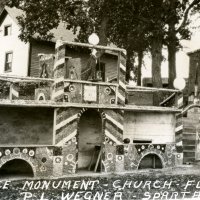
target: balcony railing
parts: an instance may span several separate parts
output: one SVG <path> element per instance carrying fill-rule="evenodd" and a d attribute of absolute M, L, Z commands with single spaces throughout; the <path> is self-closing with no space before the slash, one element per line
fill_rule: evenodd
<path fill-rule="evenodd" d="M 19 100 L 32 101 L 36 103 L 44 103 L 49 101 L 55 104 L 57 102 L 67 103 L 84 104 L 98 104 L 113 105 L 117 105 L 117 97 L 119 85 L 115 83 L 101 82 L 97 82 L 77 80 L 65 79 L 58 82 L 53 79 L 40 78 L 28 77 L 5 76 L 0 75 L 0 100 Z M 178 90 L 159 88 L 138 87 L 138 86 L 135 87 L 127 85 L 126 90 L 127 95 L 126 98 L 126 105 L 146 106 L 169 107 L 173 108 L 176 107 L 180 108 L 180 101 L 183 101 L 182 94 Z"/>
<path fill-rule="evenodd" d="M 63 97 L 65 102 L 82 103 L 86 103 L 105 104 L 116 104 L 117 101 L 116 96 L 118 86 L 117 84 L 109 83 L 97 82 L 81 81 L 65 80 L 64 83 L 64 97 Z"/>
<path fill-rule="evenodd" d="M 180 91 L 179 90 L 160 88 L 141 87 L 137 86 L 127 86 L 127 98 L 128 104 L 131 104 L 143 106 L 151 106 L 170 107 L 179 107 L 178 104 L 178 100 L 180 103 L 180 99 L 182 98 L 182 95 Z"/>
<path fill-rule="evenodd" d="M 0 99 L 9 100 L 20 100 L 43 101 L 56 101 L 56 93 L 59 93 L 61 97 L 60 102 L 81 103 L 87 103 L 92 104 L 90 103 L 101 104 L 116 104 L 117 100 L 116 93 L 117 95 L 118 85 L 113 83 L 84 81 L 64 79 L 61 83 L 61 87 L 57 87 L 55 88 L 55 84 L 54 79 L 49 79 L 26 77 L 14 77 L 0 77 Z"/>

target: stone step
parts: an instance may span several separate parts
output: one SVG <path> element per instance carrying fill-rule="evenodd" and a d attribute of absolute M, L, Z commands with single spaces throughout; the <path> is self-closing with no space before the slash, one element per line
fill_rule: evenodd
<path fill-rule="evenodd" d="M 200 123 L 199 122 L 200 115 L 191 115 L 193 116 L 184 117 L 182 118 L 183 122 L 189 123 L 193 123 L 191 122 L 198 124 L 196 123 Z"/>
<path fill-rule="evenodd" d="M 187 146 L 190 145 L 195 146 L 196 144 L 196 140 L 193 140 L 187 139 L 183 137 L 183 145 Z"/>
<path fill-rule="evenodd" d="M 196 134 L 185 134 L 184 132 L 183 137 L 183 139 L 188 140 L 194 140 L 195 142 L 196 138 Z"/>
<path fill-rule="evenodd" d="M 183 145 L 195 145 L 195 140 L 191 140 L 185 139 L 183 137 Z"/>
<path fill-rule="evenodd" d="M 193 145 L 188 146 L 184 145 L 183 146 L 183 150 L 184 152 L 189 151 L 195 151 L 195 148 L 197 148 Z"/>
<path fill-rule="evenodd" d="M 195 158 L 193 157 L 183 157 L 183 162 L 184 164 L 189 163 L 194 163 L 195 162 Z"/>
<path fill-rule="evenodd" d="M 183 138 L 185 134 L 187 136 L 185 137 L 190 136 L 193 138 L 193 136 L 195 141 L 196 139 L 196 133 L 183 132 L 182 136 L 183 134 Z"/>
<path fill-rule="evenodd" d="M 183 149 L 184 147 L 188 148 L 192 148 L 196 147 L 196 144 L 194 143 L 189 145 L 185 143 L 183 143 Z"/>
<path fill-rule="evenodd" d="M 195 117 L 190 118 L 186 117 L 188 118 L 184 117 L 182 118 L 183 122 L 188 123 L 198 123 L 199 122 L 199 118 Z"/>
<path fill-rule="evenodd" d="M 183 154 L 184 157 L 188 157 L 193 158 L 191 157 L 195 158 L 195 151 L 190 152 L 186 151 L 184 151 Z"/>
<path fill-rule="evenodd" d="M 183 152 L 186 153 L 195 153 L 195 148 L 190 150 L 186 149 L 188 150 L 184 149 L 183 148 Z"/>
<path fill-rule="evenodd" d="M 196 133 L 196 127 L 192 126 L 189 126 L 183 125 L 183 131 L 185 132 L 189 132 Z"/>

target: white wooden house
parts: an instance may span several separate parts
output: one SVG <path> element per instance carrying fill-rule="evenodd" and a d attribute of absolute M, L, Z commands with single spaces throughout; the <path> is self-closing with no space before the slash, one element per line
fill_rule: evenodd
<path fill-rule="evenodd" d="M 39 70 L 38 71 L 39 62 L 38 53 L 54 53 L 55 49 L 55 43 L 57 39 L 63 39 L 69 41 L 73 41 L 76 36 L 70 31 L 65 29 L 65 24 L 61 23 L 58 28 L 51 31 L 54 35 L 54 37 L 50 42 L 44 41 L 39 41 L 33 37 L 32 41 L 27 43 L 24 42 L 19 39 L 20 31 L 20 26 L 18 22 L 17 17 L 23 14 L 23 11 L 14 7 L 12 8 L 6 6 L 0 15 L 0 74 L 6 74 L 22 76 L 38 76 Z"/>

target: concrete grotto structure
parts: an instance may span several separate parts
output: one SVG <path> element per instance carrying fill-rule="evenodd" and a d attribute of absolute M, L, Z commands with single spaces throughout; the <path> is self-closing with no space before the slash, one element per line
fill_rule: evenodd
<path fill-rule="evenodd" d="M 180 149 L 177 153 L 177 145 L 181 146 L 181 139 L 180 135 L 181 129 L 179 126 L 181 122 L 178 122 L 180 110 L 179 109 L 182 99 L 177 90 L 169 90 L 150 89 L 138 87 L 132 88 L 126 86 L 125 78 L 126 70 L 126 52 L 122 49 L 94 46 L 78 43 L 70 43 L 59 41 L 56 47 L 55 60 L 52 62 L 53 57 L 48 56 L 46 61 L 43 57 L 43 62 L 46 62 L 48 67 L 52 67 L 48 63 L 54 63 L 53 69 L 54 79 L 27 77 L 1 77 L 0 86 L 0 134 L 1 138 L 0 145 L 0 167 L 5 170 L 6 163 L 12 163 L 13 160 L 22 160 L 28 163 L 32 169 L 33 177 L 59 177 L 77 173 L 78 171 L 85 170 L 89 171 L 95 168 L 102 173 L 108 173 L 121 172 L 135 170 L 147 166 L 153 168 L 160 168 L 173 167 L 182 164 L 182 153 Z M 68 67 L 68 62 L 70 58 L 66 56 L 66 45 L 73 45 L 77 47 L 101 49 L 115 52 L 118 56 L 118 71 L 115 83 L 99 81 L 93 81 L 65 78 Z M 154 105 L 153 99 L 156 92 L 161 92 L 174 93 L 173 98 L 173 104 L 169 104 L 169 96 L 165 97 L 168 103 L 164 106 Z M 130 100 L 129 96 L 139 93 L 143 94 L 145 93 L 150 94 L 148 106 L 139 101 Z"/>

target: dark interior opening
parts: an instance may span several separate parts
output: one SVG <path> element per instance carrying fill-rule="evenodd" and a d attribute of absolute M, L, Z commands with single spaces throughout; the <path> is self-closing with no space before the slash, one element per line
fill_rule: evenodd
<path fill-rule="evenodd" d="M 100 154 L 101 149 L 102 139 L 102 120 L 100 115 L 98 111 L 91 109 L 89 109 L 83 113 L 80 119 L 79 126 L 78 151 L 79 149 L 78 158 L 78 168 L 79 170 L 94 171 L 100 171 L 101 157 L 101 152 Z"/>
<path fill-rule="evenodd" d="M 162 167 L 162 163 L 160 158 L 155 154 L 149 154 L 145 156 L 144 155 L 144 159 L 143 157 L 139 165 L 138 169 L 161 169 Z"/>
<path fill-rule="evenodd" d="M 147 144 L 152 143 L 152 140 L 145 140 L 135 139 L 134 138 L 133 143 L 145 143 L 143 144 L 149 143 Z"/>
<path fill-rule="evenodd" d="M 7 162 L 1 167 L 0 172 L 0 177 L 30 177 L 34 177 L 33 169 L 32 168 L 29 163 L 21 159 L 15 159 Z"/>

